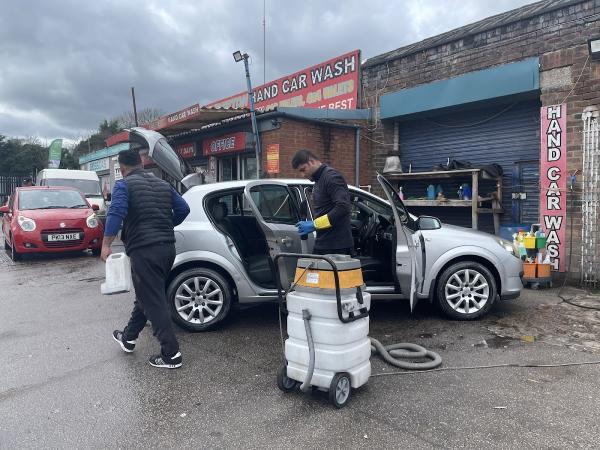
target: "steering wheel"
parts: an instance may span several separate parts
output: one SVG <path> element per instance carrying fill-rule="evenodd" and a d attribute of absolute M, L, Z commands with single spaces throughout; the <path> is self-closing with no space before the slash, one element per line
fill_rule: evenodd
<path fill-rule="evenodd" d="M 369 215 L 368 219 L 366 220 L 364 225 L 361 231 L 360 237 L 361 247 L 365 247 L 367 243 L 375 237 L 377 232 L 378 226 L 378 222 L 374 215 Z"/>

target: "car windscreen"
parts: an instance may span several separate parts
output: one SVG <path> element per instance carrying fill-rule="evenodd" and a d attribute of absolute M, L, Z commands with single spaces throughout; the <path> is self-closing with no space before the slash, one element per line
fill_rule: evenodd
<path fill-rule="evenodd" d="M 39 189 L 41 190 L 20 191 L 19 196 L 19 201 L 18 210 L 49 209 L 59 209 L 68 208 L 72 209 L 89 208 L 89 206 L 80 192 L 68 190 Z"/>
<path fill-rule="evenodd" d="M 101 195 L 100 185 L 98 181 L 94 180 L 76 179 L 48 178 L 45 180 L 45 184 L 49 186 L 59 186 L 74 187 L 82 192 L 87 195 Z"/>

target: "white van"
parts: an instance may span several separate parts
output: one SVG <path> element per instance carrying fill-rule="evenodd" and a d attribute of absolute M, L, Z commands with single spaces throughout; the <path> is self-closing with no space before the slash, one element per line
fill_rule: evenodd
<path fill-rule="evenodd" d="M 92 205 L 97 205 L 99 209 L 96 214 L 103 224 L 105 222 L 107 209 L 105 201 L 102 193 L 98 175 L 93 171 L 61 169 L 44 169 L 37 174 L 36 184 L 40 186 L 67 186 L 79 189 L 85 196 Z"/>

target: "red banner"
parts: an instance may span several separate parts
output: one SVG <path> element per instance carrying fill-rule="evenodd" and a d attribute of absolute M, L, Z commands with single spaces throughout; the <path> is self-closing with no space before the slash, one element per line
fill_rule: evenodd
<path fill-rule="evenodd" d="M 203 142 L 203 154 L 207 156 L 219 154 L 224 154 L 240 152 L 252 147 L 252 134 L 245 132 L 238 132 L 236 133 L 230 134 L 212 138 L 206 139 Z"/>
<path fill-rule="evenodd" d="M 185 143 L 187 144 L 182 144 L 176 147 L 176 151 L 181 157 L 186 158 L 192 158 L 196 156 L 196 148 L 195 143 Z"/>
<path fill-rule="evenodd" d="M 256 87 L 253 91 L 256 109 L 260 111 L 272 109 L 276 107 L 297 107 L 343 109 L 356 109 L 358 96 L 360 60 L 360 51 L 356 50 L 263 85 Z M 225 108 L 249 108 L 248 94 L 244 92 L 206 105 L 206 107 Z"/>
<path fill-rule="evenodd" d="M 540 205 L 541 225 L 547 235 L 547 251 L 551 261 L 553 269 L 562 272 L 566 270 L 565 264 L 566 250 L 566 217 L 567 165 L 566 140 L 567 136 L 566 129 L 566 104 L 546 106 L 541 108 L 541 151 L 540 166 L 541 200 Z"/>

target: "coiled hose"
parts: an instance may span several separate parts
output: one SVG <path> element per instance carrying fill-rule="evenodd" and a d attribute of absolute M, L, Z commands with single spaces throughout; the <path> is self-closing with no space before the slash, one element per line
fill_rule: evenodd
<path fill-rule="evenodd" d="M 436 353 L 418 345 L 410 343 L 398 343 L 385 346 L 375 338 L 370 338 L 371 342 L 371 349 L 372 355 L 377 353 L 387 362 L 392 365 L 403 369 L 412 370 L 426 370 L 438 367 L 442 362 L 440 355 Z M 431 361 L 419 362 L 403 361 L 398 358 L 411 359 L 428 359 Z"/>

